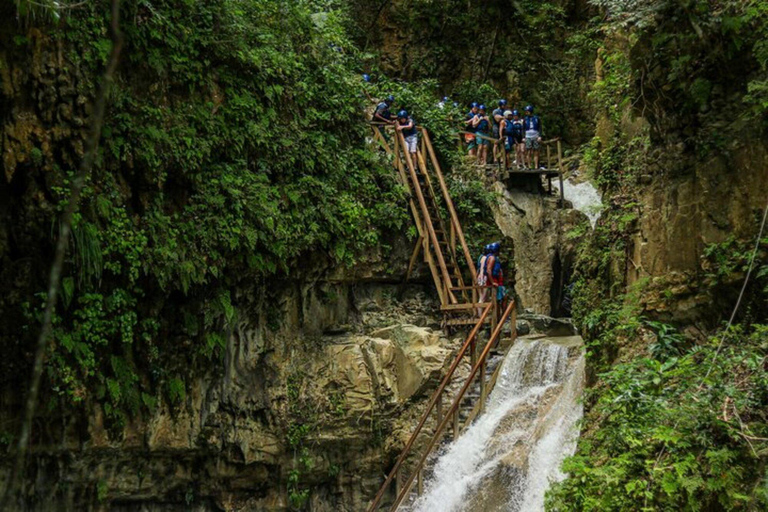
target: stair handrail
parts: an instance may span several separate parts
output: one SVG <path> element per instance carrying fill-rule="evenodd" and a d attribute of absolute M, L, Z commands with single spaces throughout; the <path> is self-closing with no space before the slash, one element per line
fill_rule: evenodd
<path fill-rule="evenodd" d="M 395 512 L 405 498 L 410 492 L 413 485 L 414 481 L 423 467 L 434 446 L 441 437 L 444 430 L 452 415 L 458 414 L 458 409 L 466 393 L 478 372 L 482 367 L 484 371 L 485 362 L 490 351 L 496 340 L 502 332 L 504 324 L 515 309 L 516 305 L 514 300 L 510 300 L 509 304 L 485 346 L 483 351 L 472 369 L 463 386 L 455 398 L 451 406 L 436 430 L 430 442 L 424 451 L 415 468 L 403 486 L 389 512 Z M 512 330 L 512 335 L 513 341 L 516 337 L 516 329 L 513 321 Z M 375 508 L 371 507 L 368 512 L 373 512 Z"/>
<path fill-rule="evenodd" d="M 473 283 L 476 281 L 477 274 L 473 259 L 467 245 L 463 231 L 461 227 L 455 207 L 449 192 L 431 141 L 427 128 L 421 128 L 429 155 L 434 167 L 438 180 L 447 208 L 461 245 L 468 265 Z"/>
<path fill-rule="evenodd" d="M 407 166 L 410 172 L 411 178 L 414 185 L 413 188 L 422 212 L 429 236 L 434 248 L 444 283 L 444 287 L 447 291 L 447 302 L 453 301 L 454 303 L 458 302 L 455 296 L 447 289 L 451 284 L 451 279 L 448 273 L 447 269 L 434 228 L 421 188 L 418 184 L 418 177 L 414 165 L 407 148 L 402 132 L 398 130 L 396 133 L 396 137 L 401 148 L 403 148 L 403 152 Z"/>
<path fill-rule="evenodd" d="M 469 348 L 474 344 L 476 337 L 492 308 L 494 304 L 489 304 L 484 310 L 480 318 L 475 326 L 467 337 L 437 389 L 433 394 L 420 420 L 398 458 L 368 509 L 369 512 L 375 511 L 389 486 L 395 479 L 403 463 L 410 452 L 431 413 L 442 398 L 443 393 Z"/>

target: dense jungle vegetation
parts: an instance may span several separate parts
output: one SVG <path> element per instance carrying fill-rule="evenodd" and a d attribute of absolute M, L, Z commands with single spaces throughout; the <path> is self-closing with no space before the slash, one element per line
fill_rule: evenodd
<path fill-rule="evenodd" d="M 469 179 L 455 150 L 451 124 L 462 112 L 435 107 L 442 94 L 462 104 L 505 97 L 516 104 L 533 103 L 541 110 L 547 136 L 563 136 L 572 155 L 603 193 L 608 207 L 594 232 L 569 234 L 581 240 L 574 281 L 574 317 L 587 339 L 592 377 L 580 449 L 563 467 L 572 476 L 548 493 L 548 510 L 763 510 L 768 507 L 768 233 L 754 246 L 761 219 L 757 211 L 749 231 L 703 250 L 709 273 L 698 277 L 713 299 L 696 327 L 643 310 L 648 294 L 664 294 L 665 283 L 625 282 L 627 243 L 645 206 L 639 203 L 645 176 L 684 178 L 708 158 L 731 159 L 747 142 L 765 140 L 768 105 L 768 2 L 763 0 L 495 0 L 489 1 L 365 0 L 122 0 L 121 15 L 125 44 L 108 104 L 100 148 L 75 218 L 45 370 L 40 414 L 55 416 L 101 406 L 115 431 L 161 403 L 180 404 L 193 374 L 223 366 L 227 332 L 236 324 L 242 283 L 263 283 L 262 300 L 273 288 L 337 266 L 354 266 L 403 235 L 413 237 L 405 196 L 385 160 L 366 144 L 369 98 L 391 93 L 430 130 L 446 167 L 456 168 L 448 180 L 474 250 L 496 232 L 486 212 L 493 197 L 478 181 Z M 3 387 L 26 382 L 35 338 L 38 334 L 56 234 L 83 146 L 92 101 L 110 51 L 108 2 L 83 2 L 64 9 L 61 2 L 18 0 L 0 5 L 1 121 L 36 134 L 30 146 L 5 136 L 0 214 L 0 346 L 4 348 L 0 377 Z M 11 449 L 17 422 L 0 422 L 0 447 Z M 726 325 L 746 273 L 752 276 L 732 323 Z M 35 112 L 42 124 L 25 124 L 25 111 Z M 374 75 L 371 85 L 360 80 L 363 71 Z"/>

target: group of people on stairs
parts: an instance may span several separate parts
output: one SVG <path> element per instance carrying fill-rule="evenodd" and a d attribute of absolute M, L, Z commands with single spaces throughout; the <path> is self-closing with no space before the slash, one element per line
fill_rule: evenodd
<path fill-rule="evenodd" d="M 478 164 L 485 165 L 488 161 L 488 147 L 494 142 L 493 158 L 496 162 L 504 164 L 505 169 L 509 169 L 512 165 L 520 169 L 539 169 L 540 149 L 542 138 L 542 124 L 532 105 L 527 105 L 524 110 L 526 114 L 521 118 L 518 109 L 508 110 L 506 99 L 501 99 L 489 118 L 487 114 L 486 106 L 473 101 L 464 121 L 466 131 L 465 139 L 471 156 L 476 156 Z"/>
<path fill-rule="evenodd" d="M 540 169 L 540 148 L 542 140 L 542 123 L 540 117 L 534 113 L 534 107 L 528 104 L 524 109 L 525 115 L 521 117 L 518 109 L 508 110 L 506 99 L 501 99 L 489 118 L 487 114 L 486 106 L 476 102 L 470 103 L 470 109 L 464 118 L 465 138 L 470 156 L 476 157 L 478 164 L 485 165 L 489 159 L 488 149 L 493 141 L 492 160 L 503 164 L 506 170 L 513 166 L 519 169 Z M 418 148 L 418 132 L 415 121 L 407 110 L 401 109 L 394 116 L 391 111 L 396 98 L 391 94 L 377 105 L 373 114 L 372 121 L 384 140 L 389 140 L 385 127 L 392 126 L 403 134 L 408 152 L 415 158 Z M 449 99 L 445 96 L 437 106 L 444 109 Z"/>
<path fill-rule="evenodd" d="M 521 121 L 518 110 L 510 111 L 506 109 L 506 100 L 500 100 L 498 109 L 493 111 L 493 122 L 485 115 L 485 106 L 473 103 L 465 121 L 467 131 L 474 135 L 468 138 L 470 154 L 475 155 L 484 163 L 487 156 L 491 130 L 494 139 L 504 143 L 503 154 L 495 154 L 495 158 L 504 158 L 505 167 L 509 167 L 510 153 L 515 152 L 514 164 L 520 167 L 525 165 L 526 157 L 535 159 L 535 169 L 538 165 L 538 154 L 541 141 L 541 122 L 530 105 L 525 108 L 526 116 Z M 499 242 L 494 242 L 485 246 L 482 254 L 477 261 L 477 285 L 481 287 L 478 302 L 483 304 L 488 298 L 488 294 L 495 290 L 497 303 L 502 309 L 506 308 L 507 291 L 505 286 L 502 265 L 499 257 L 501 246 Z M 402 133 L 408 153 L 415 159 L 418 151 L 418 132 L 415 121 L 406 110 L 402 109 L 393 117 L 391 110 L 396 98 L 392 94 L 376 105 L 372 119 L 374 127 L 385 141 L 390 140 L 384 127 L 393 126 Z M 443 109 L 448 101 L 447 97 L 441 101 Z M 478 308 L 477 313 L 478 317 L 482 315 L 482 308 Z"/>
<path fill-rule="evenodd" d="M 506 308 L 506 303 L 507 291 L 504 285 L 504 278 L 502 266 L 499 256 L 501 247 L 500 242 L 494 242 L 485 246 L 482 255 L 478 258 L 477 265 L 477 285 L 481 287 L 478 303 L 484 303 L 488 297 L 488 295 L 495 287 L 496 299 L 502 310 Z M 483 308 L 477 308 L 477 315 L 479 318 L 482 314 Z"/>

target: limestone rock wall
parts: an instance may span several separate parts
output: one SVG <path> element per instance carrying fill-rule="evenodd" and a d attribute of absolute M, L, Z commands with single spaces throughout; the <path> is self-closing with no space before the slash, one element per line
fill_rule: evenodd
<path fill-rule="evenodd" d="M 730 238 L 743 239 L 753 238 L 768 195 L 768 149 L 762 141 L 752 141 L 734 149 L 733 157 L 720 156 L 690 167 L 686 173 L 671 176 L 658 171 L 651 182 L 639 191 L 638 202 L 643 206 L 637 229 L 633 236 L 626 267 L 628 286 L 644 279 L 650 281 L 644 305 L 649 310 L 680 321 L 694 321 L 704 316 L 717 305 L 722 297 L 713 296 L 706 282 L 706 274 L 717 269 L 708 268 L 703 255 L 708 245 L 724 242 Z M 674 161 L 674 151 L 670 150 L 666 154 Z"/>
<path fill-rule="evenodd" d="M 544 315 L 560 316 L 558 300 L 562 289 L 570 279 L 570 270 L 574 259 L 575 241 L 568 237 L 568 231 L 589 220 L 584 214 L 571 208 L 559 209 L 558 198 L 529 192 L 521 189 L 504 187 L 500 182 L 495 187 L 500 199 L 494 213 L 495 220 L 507 240 L 505 251 L 513 253 L 515 290 L 522 308 Z"/>
<path fill-rule="evenodd" d="M 279 329 L 268 328 L 266 312 L 255 301 L 252 309 L 240 311 L 240 321 L 230 335 L 224 374 L 195 375 L 179 408 L 160 404 L 151 415 L 136 418 L 120 432 L 107 431 L 101 407 L 90 406 L 86 415 L 62 418 L 58 430 L 52 427 L 49 438 L 36 440 L 30 466 L 29 510 L 72 510 L 99 501 L 113 510 L 177 511 L 198 510 L 252 510 L 279 511 L 305 507 L 314 511 L 360 511 L 377 491 L 388 461 L 396 456 L 415 425 L 423 405 L 441 379 L 462 339 L 448 339 L 437 327 L 437 307 L 428 288 L 413 284 L 404 289 L 394 285 L 361 282 L 356 284 L 320 283 L 311 291 L 287 287 L 279 297 L 285 314 Z M 314 321 L 303 323 L 299 312 L 310 312 Z"/>

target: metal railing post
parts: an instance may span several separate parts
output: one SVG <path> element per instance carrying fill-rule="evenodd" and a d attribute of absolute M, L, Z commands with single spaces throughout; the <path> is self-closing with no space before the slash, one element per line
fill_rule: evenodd
<path fill-rule="evenodd" d="M 418 474 L 417 481 L 418 481 L 417 485 L 417 489 L 418 497 L 422 495 L 424 490 L 423 479 L 423 469 L 419 469 Z"/>
<path fill-rule="evenodd" d="M 486 397 L 486 384 L 485 380 L 486 374 L 486 369 L 487 359 L 482 362 L 480 369 L 480 412 L 482 413 L 484 410 L 484 405 Z"/>
<path fill-rule="evenodd" d="M 558 170 L 560 190 L 560 204 L 561 208 L 564 208 L 564 189 L 563 176 L 564 170 L 563 166 L 562 149 L 561 142 L 558 138 L 557 142 L 558 164 Z"/>
<path fill-rule="evenodd" d="M 460 434 L 459 427 L 460 429 L 459 422 L 459 412 L 460 408 L 457 407 L 454 411 L 453 416 L 453 426 L 454 440 L 457 440 Z"/>

